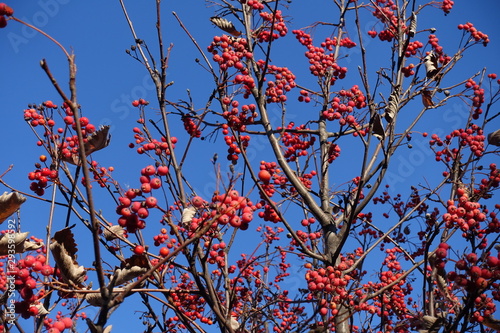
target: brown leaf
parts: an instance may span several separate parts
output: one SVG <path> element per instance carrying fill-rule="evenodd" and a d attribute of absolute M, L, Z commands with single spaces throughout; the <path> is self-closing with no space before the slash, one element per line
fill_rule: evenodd
<path fill-rule="evenodd" d="M 110 241 L 118 238 L 124 235 L 124 228 L 119 225 L 113 225 L 108 228 L 104 228 L 103 231 L 103 235 L 107 241 Z"/>
<path fill-rule="evenodd" d="M 23 253 L 29 251 L 36 250 L 42 247 L 44 243 L 36 243 L 31 241 L 27 239 L 29 232 L 24 232 L 22 233 L 7 233 L 0 235 L 0 256 L 11 254 L 15 254 L 11 251 L 14 250 L 15 253 Z"/>
<path fill-rule="evenodd" d="M 82 287 L 82 284 L 85 278 L 86 272 L 84 266 L 79 266 L 76 260 L 77 246 L 71 228 L 65 228 L 55 233 L 54 236 L 51 240 L 50 248 L 59 269 L 60 269 L 63 280 L 71 286 L 75 286 Z"/>
<path fill-rule="evenodd" d="M 0 196 L 0 224 L 2 223 L 9 217 L 17 210 L 19 209 L 22 204 L 26 201 L 26 197 L 17 192 L 8 193 L 6 192 Z"/>
<path fill-rule="evenodd" d="M 115 270 L 113 278 L 113 282 L 115 286 L 123 284 L 147 272 L 149 268 L 148 260 L 145 256 L 141 255 L 133 255 L 133 256 L 125 260 L 125 263 L 122 263 L 121 268 Z"/>
<path fill-rule="evenodd" d="M 86 138 L 86 142 L 84 144 L 85 155 L 87 156 L 94 152 L 102 149 L 108 146 L 110 141 L 111 137 L 108 133 L 111 126 L 107 125 L 101 127 L 96 131 L 90 135 Z M 63 160 L 71 164 L 78 165 L 80 164 L 79 154 L 75 155 L 74 154 L 67 158 L 63 158 Z"/>
<path fill-rule="evenodd" d="M 500 331 L 500 320 L 495 319 L 492 315 L 488 315 L 490 316 L 484 316 L 483 324 L 488 327 L 494 330 L 499 331 Z"/>
<path fill-rule="evenodd" d="M 422 102 L 425 107 L 429 108 L 434 106 L 433 100 L 432 102 L 432 97 L 431 92 L 425 89 L 424 89 L 421 94 L 422 98 Z"/>
<path fill-rule="evenodd" d="M 389 98 L 388 101 L 387 107 L 386 107 L 384 116 L 387 122 L 391 123 L 395 117 L 398 111 L 399 107 L 399 89 L 394 89 Z"/>
<path fill-rule="evenodd" d="M 438 64 L 438 55 L 432 51 L 424 58 L 423 62 L 426 68 L 426 75 L 429 79 L 433 77 L 439 71 Z"/>
<path fill-rule="evenodd" d="M 416 33 L 417 25 L 417 17 L 415 13 L 416 12 L 412 12 L 411 19 L 410 28 L 409 26 L 409 31 L 408 35 L 411 37 L 414 37 Z"/>
<path fill-rule="evenodd" d="M 499 129 L 494 132 L 488 134 L 488 143 L 495 146 L 500 146 L 500 129 Z"/>
<path fill-rule="evenodd" d="M 374 136 L 380 140 L 384 140 L 385 136 L 385 132 L 380 114 L 376 113 L 375 113 L 373 118 L 372 121 L 372 127 L 371 132 Z"/>
<path fill-rule="evenodd" d="M 241 34 L 241 32 L 237 31 L 235 27 L 232 22 L 224 18 L 214 16 L 216 17 L 210 17 L 210 21 L 219 28 L 224 31 L 232 35 L 232 36 L 239 37 Z"/>

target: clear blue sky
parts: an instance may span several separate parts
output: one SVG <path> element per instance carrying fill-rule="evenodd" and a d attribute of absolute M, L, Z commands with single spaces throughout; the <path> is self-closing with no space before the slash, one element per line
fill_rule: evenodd
<path fill-rule="evenodd" d="M 86 116 L 96 124 L 108 124 L 112 126 L 112 141 L 109 149 L 96 154 L 96 158 L 105 166 L 113 165 L 116 169 L 115 176 L 129 186 L 137 186 L 139 170 L 150 162 L 130 153 L 127 144 L 132 141 L 131 128 L 135 126 L 136 114 L 130 103 L 133 99 L 142 98 L 154 101 L 154 92 L 143 67 L 124 52 L 133 42 L 118 1 L 88 1 L 63 0 L 43 1 L 33 2 L 6 2 L 15 9 L 15 16 L 39 27 L 55 38 L 68 49 L 76 53 L 78 98 Z M 4 180 L 22 191 L 29 191 L 28 172 L 33 170 L 38 155 L 43 153 L 36 145 L 36 139 L 24 121 L 22 111 L 31 103 L 38 104 L 49 99 L 60 105 L 61 101 L 38 64 L 44 57 L 62 87 L 67 83 L 67 62 L 60 50 L 44 37 L 14 22 L 9 22 L 7 28 L 0 30 L 0 63 L 2 68 L 0 78 L 0 110 L 3 119 L 0 146 L 0 174 L 12 163 L 15 167 Z M 193 62 L 199 55 L 192 44 L 176 22 L 171 12 L 176 11 L 204 50 L 213 36 L 220 33 L 209 21 L 215 10 L 202 1 L 163 2 L 164 42 L 174 44 L 170 61 L 168 81 L 176 81 L 168 94 L 173 101 L 186 97 L 185 90 L 189 88 L 201 109 L 209 91 L 210 76 Z M 440 43 L 454 51 L 461 34 L 455 27 L 460 23 L 473 22 L 478 29 L 490 35 L 491 42 L 487 48 L 477 47 L 465 56 L 457 72 L 457 81 L 488 66 L 488 73 L 499 72 L 500 36 L 498 32 L 498 16 L 500 3 L 495 0 L 479 1 L 457 1 L 450 15 L 444 17 L 443 13 L 436 11 L 428 17 L 419 17 L 419 29 L 436 27 Z M 421 143 L 428 141 L 416 137 L 416 149 L 398 157 L 392 170 L 397 176 L 394 184 L 408 186 L 409 182 L 420 178 L 423 170 L 437 167 L 432 156 L 422 153 Z M 315 21 L 331 21 L 332 12 L 330 1 L 295 1 L 290 5 L 292 21 L 289 31 L 309 25 Z M 206 141 L 197 145 L 194 158 L 188 161 L 187 172 L 193 176 L 200 175 L 191 181 L 202 194 L 208 196 L 213 180 L 207 183 L 205 175 L 212 170 L 209 161 L 215 151 L 213 144 Z M 295 38 L 290 34 L 287 42 L 283 42 L 276 52 L 276 64 L 290 67 L 298 77 L 298 82 L 312 84 L 303 55 L 304 49 L 295 42 Z M 145 1 L 131 2 L 127 4 L 139 37 L 155 50 L 154 3 Z M 44 237 L 44 230 L 49 206 L 30 198 L 22 212 L 23 229 L 28 230 L 39 237 Z M 450 131 L 456 120 L 460 119 L 459 112 L 450 105 L 446 110 L 439 110 L 424 119 L 426 125 L 432 124 L 436 130 Z M 113 332 L 141 332 L 139 320 L 122 320 L 133 313 L 133 305 L 127 304 L 109 320 L 114 327 Z M 291 104 L 298 109 L 288 108 L 300 119 L 305 105 Z M 374 65 L 385 61 L 384 55 L 369 59 Z M 220 139 L 219 155 L 223 161 L 226 148 Z M 78 239 L 81 248 L 86 248 L 89 239 Z M 378 40 L 369 40 L 375 46 L 388 46 Z M 357 64 L 348 64 L 351 73 L 356 73 Z M 263 150 L 257 149 L 255 162 L 259 161 Z M 97 207 L 113 214 L 114 207 Z M 301 280 L 300 276 L 290 278 L 291 285 Z M 353 75 L 347 84 L 359 83 Z M 374 19 L 364 28 L 368 29 L 375 23 Z M 82 259 L 83 264 L 90 265 L 91 260 Z M 137 322 L 137 327 L 132 329 L 131 322 Z M 433 128 L 425 127 L 430 134 Z M 489 130 L 500 127 L 498 123 Z"/>

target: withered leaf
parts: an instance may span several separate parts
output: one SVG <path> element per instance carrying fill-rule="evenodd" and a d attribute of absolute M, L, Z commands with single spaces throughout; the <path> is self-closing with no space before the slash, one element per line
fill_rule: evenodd
<path fill-rule="evenodd" d="M 408 33 L 410 37 L 414 37 L 416 33 L 417 25 L 417 17 L 415 13 L 416 12 L 412 12 L 411 19 L 411 21 L 409 29 L 409 33 Z"/>
<path fill-rule="evenodd" d="M 490 133 L 489 132 L 487 139 L 489 144 L 496 146 L 500 146 L 500 129 L 499 129 L 494 132 Z"/>
<path fill-rule="evenodd" d="M 438 64 L 438 56 L 435 52 L 431 51 L 423 60 L 426 70 L 426 75 L 429 79 L 435 76 L 438 71 L 439 71 Z"/>
<path fill-rule="evenodd" d="M 232 35 L 232 36 L 239 37 L 241 34 L 235 27 L 232 22 L 224 18 L 215 16 L 210 18 L 210 21 L 219 28 L 224 31 Z"/>
<path fill-rule="evenodd" d="M 67 283 L 72 286 L 82 287 L 82 284 L 85 278 L 86 272 L 84 266 L 79 266 L 76 260 L 77 246 L 71 228 L 65 228 L 55 233 L 51 241 L 50 248 L 59 269 L 60 269 L 63 280 Z"/>
<path fill-rule="evenodd" d="M 399 89 L 394 89 L 389 97 L 387 107 L 386 107 L 384 116 L 387 122 L 391 123 L 395 117 L 398 111 L 399 105 Z"/>
<path fill-rule="evenodd" d="M 36 250 L 42 247 L 44 243 L 37 243 L 29 240 L 28 237 L 29 232 L 16 233 L 8 233 L 0 235 L 0 256 L 7 255 L 9 254 L 9 250 L 13 250 L 17 253 L 23 253 L 29 251 Z"/>
<path fill-rule="evenodd" d="M 371 131 L 374 136 L 380 140 L 384 140 L 385 136 L 385 132 L 380 114 L 376 113 L 375 113 L 373 118 L 372 121 L 372 127 Z"/>
<path fill-rule="evenodd" d="M 113 280 L 114 285 L 117 286 L 125 283 L 147 272 L 149 268 L 148 260 L 145 256 L 141 255 L 134 255 L 127 259 L 122 263 L 121 267 L 116 269 L 114 273 Z"/>
<path fill-rule="evenodd" d="M 103 235 L 106 240 L 109 241 L 116 239 L 124 235 L 124 228 L 119 225 L 114 225 L 109 227 L 109 231 L 107 227 L 103 229 Z"/>
<path fill-rule="evenodd" d="M 186 208 L 185 208 L 182 213 L 181 222 L 184 225 L 191 223 L 192 220 L 196 212 L 197 211 L 195 207 L 191 206 Z"/>
<path fill-rule="evenodd" d="M 111 137 L 108 133 L 111 126 L 107 125 L 106 126 L 102 126 L 96 131 L 90 135 L 86 138 L 86 142 L 84 144 L 85 155 L 87 156 L 94 152 L 102 149 L 108 146 L 110 141 Z M 75 155 L 71 155 L 69 158 L 64 157 L 63 160 L 71 164 L 78 165 L 80 164 L 79 154 Z"/>
<path fill-rule="evenodd" d="M 9 217 L 17 210 L 19 209 L 22 204 L 26 201 L 26 197 L 17 192 L 8 193 L 6 192 L 0 196 L 0 224 L 2 223 Z"/>
<path fill-rule="evenodd" d="M 431 92 L 425 89 L 424 89 L 421 94 L 422 98 L 422 102 L 425 107 L 429 108 L 434 106 L 433 100 L 432 102 L 432 97 Z"/>

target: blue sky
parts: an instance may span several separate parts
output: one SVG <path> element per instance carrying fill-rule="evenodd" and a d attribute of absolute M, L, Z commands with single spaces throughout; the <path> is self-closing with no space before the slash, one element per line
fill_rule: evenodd
<path fill-rule="evenodd" d="M 131 128 L 135 126 L 136 110 L 129 104 L 133 99 L 142 98 L 154 101 L 154 90 L 143 67 L 124 52 L 133 42 L 118 1 L 106 1 L 42 0 L 37 2 L 9 3 L 15 10 L 15 16 L 39 27 L 76 54 L 78 98 L 86 116 L 94 123 L 111 125 L 112 141 L 108 150 L 96 153 L 96 158 L 105 166 L 113 165 L 116 169 L 115 176 L 129 186 L 137 186 L 140 168 L 151 163 L 132 154 L 127 146 L 132 139 Z M 15 168 L 3 179 L 22 191 L 29 191 L 28 172 L 33 170 L 38 155 L 43 153 L 36 145 L 36 140 L 23 119 L 22 112 L 30 103 L 38 104 L 49 99 L 60 105 L 60 99 L 38 64 L 41 59 L 46 59 L 54 75 L 63 87 L 67 82 L 67 62 L 59 49 L 44 37 L 10 21 L 8 27 L 0 31 L 2 74 L 0 78 L 0 111 L 3 116 L 0 167 L 0 174 L 12 163 Z M 186 98 L 186 89 L 190 89 L 199 108 L 203 107 L 210 87 L 210 75 L 194 62 L 199 55 L 170 12 L 176 12 L 204 50 L 209 44 L 213 36 L 220 33 L 209 21 L 215 10 L 202 1 L 191 1 L 163 2 L 164 40 L 166 44 L 173 43 L 168 72 L 170 81 L 176 82 L 168 91 L 169 98 L 174 101 Z M 491 42 L 487 48 L 475 47 L 466 55 L 457 70 L 457 81 L 466 77 L 488 66 L 488 73 L 500 73 L 500 66 L 497 60 L 500 49 L 500 42 L 497 36 L 500 3 L 494 0 L 474 1 L 457 1 L 450 15 L 445 17 L 441 11 L 428 11 L 429 17 L 419 17 L 419 29 L 436 27 L 440 42 L 452 52 L 456 49 L 461 33 L 455 27 L 460 23 L 473 22 L 478 29 L 490 35 Z M 422 178 L 422 173 L 429 168 L 440 168 L 424 148 L 427 141 L 415 136 L 414 149 L 398 156 L 391 171 L 394 175 L 394 185 L 408 187 L 410 181 Z M 226 149 L 219 135 L 219 149 L 211 141 L 198 142 L 193 155 L 186 167 L 187 173 L 194 177 L 192 182 L 202 195 L 208 196 L 213 186 L 210 159 L 217 150 L 223 161 Z M 329 1 L 294 1 L 287 13 L 293 19 L 288 31 L 309 25 L 315 21 L 329 21 L 333 12 Z M 276 64 L 290 67 L 298 77 L 298 83 L 311 84 L 314 80 L 309 76 L 302 48 L 291 34 L 286 41 L 281 41 L 274 54 Z M 139 36 L 155 51 L 154 7 L 152 3 L 130 1 L 127 6 Z M 462 118 L 461 111 L 453 104 L 426 116 L 423 123 L 429 133 L 440 131 L 449 132 Z M 30 198 L 22 212 L 23 228 L 42 238 L 49 206 Z M 115 327 L 114 332 L 130 331 L 130 324 L 118 319 L 120 315 L 129 314 L 134 310 L 127 305 L 112 316 L 111 322 Z M 388 54 L 381 53 L 368 61 L 374 66 L 385 61 Z M 303 119 L 302 104 L 291 110 L 291 118 Z M 255 153 L 255 163 L 264 155 L 265 146 L 257 146 Z M 368 39 L 371 46 L 388 46 L 377 40 Z M 375 21 L 369 18 L 364 30 L 370 30 Z M 79 242 L 81 249 L 90 240 L 83 238 Z M 358 63 L 347 64 L 353 74 Z M 324 38 L 323 30 L 317 29 L 318 40 Z M 354 75 L 346 85 L 358 83 Z M 494 130 L 500 126 L 498 121 L 488 129 Z M 112 212 L 115 207 L 98 207 Z M 152 103 L 150 110 L 154 112 L 156 106 Z M 183 131 L 180 126 L 173 131 Z"/>

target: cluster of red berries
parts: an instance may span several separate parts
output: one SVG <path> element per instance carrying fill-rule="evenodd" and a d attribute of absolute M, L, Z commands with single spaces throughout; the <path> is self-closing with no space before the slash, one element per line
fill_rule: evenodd
<path fill-rule="evenodd" d="M 330 143 L 328 151 L 328 163 L 332 163 L 340 154 L 341 150 L 340 146 L 334 143 Z"/>
<path fill-rule="evenodd" d="M 410 57 L 416 55 L 418 49 L 423 47 L 425 45 L 419 41 L 414 41 L 409 43 L 407 48 L 405 52 L 405 57 Z"/>
<path fill-rule="evenodd" d="M 53 181 L 58 178 L 58 174 L 57 170 L 52 170 L 46 167 L 42 168 L 40 164 L 36 163 L 38 164 L 34 165 L 38 168 L 34 171 L 28 173 L 28 180 L 34 181 L 30 185 L 30 189 L 38 195 L 41 196 L 45 193 L 45 189 L 47 186 L 49 181 Z"/>
<path fill-rule="evenodd" d="M 258 10 L 262 10 L 264 9 L 264 5 L 262 4 L 260 0 L 243 0 L 240 2 L 245 3 L 249 6 L 253 8 L 251 9 Z"/>
<path fill-rule="evenodd" d="M 485 102 L 484 93 L 484 89 L 479 86 L 473 79 L 468 79 L 465 84 L 466 89 L 473 89 L 473 97 L 471 98 L 472 102 L 472 106 L 474 107 L 473 119 L 478 119 L 482 111 L 481 107 L 484 102 Z"/>
<path fill-rule="evenodd" d="M 451 143 L 454 137 L 459 138 L 459 144 L 463 147 L 468 146 L 471 152 L 478 157 L 482 156 L 484 151 L 484 143 L 485 137 L 481 128 L 474 124 L 473 124 L 467 129 L 463 129 L 455 130 L 446 136 L 444 141 L 436 134 L 432 134 L 430 142 L 431 147 L 435 145 L 439 147 L 445 146 L 442 149 L 435 152 L 436 158 L 435 156 L 436 161 L 442 161 L 449 162 L 457 158 L 457 154 L 459 153 L 459 148 L 454 148 L 450 149 Z"/>
<path fill-rule="evenodd" d="M 110 173 L 114 171 L 114 167 L 111 166 L 107 168 L 105 167 L 99 166 L 98 162 L 94 161 L 92 161 L 90 171 L 92 172 L 94 181 L 97 182 L 100 187 L 106 187 L 108 183 L 110 180 L 108 179 L 112 176 L 111 175 Z M 82 177 L 81 181 L 82 185 L 86 186 L 86 181 L 84 177 Z"/>
<path fill-rule="evenodd" d="M 262 12 L 261 11 L 260 16 L 263 20 L 262 28 L 258 29 L 256 37 L 261 42 L 269 42 L 278 39 L 278 38 L 286 36 L 288 29 L 285 24 L 284 19 L 280 10 L 276 10 L 274 13 Z"/>
<path fill-rule="evenodd" d="M 277 168 L 277 162 L 270 162 L 260 161 L 260 170 L 258 174 L 258 177 L 262 184 L 262 186 L 267 196 L 271 197 L 274 195 L 275 191 L 274 183 L 271 183 L 272 176 L 277 177 L 281 171 Z"/>
<path fill-rule="evenodd" d="M 149 104 L 149 102 L 141 98 L 142 99 L 132 101 L 132 106 L 136 107 L 145 106 Z"/>
<path fill-rule="evenodd" d="M 41 252 L 37 255 L 27 255 L 22 259 L 18 260 L 16 267 L 8 267 L 6 271 L 5 267 L 0 267 L 0 273 L 1 289 L 5 291 L 12 288 L 12 283 L 22 300 L 15 302 L 15 311 L 26 319 L 33 316 L 37 316 L 39 311 L 38 306 L 39 300 L 44 298 L 45 294 L 45 289 L 41 288 L 36 293 L 37 283 L 41 280 L 40 276 L 50 276 L 54 274 L 54 268 L 46 263 L 46 256 Z M 36 241 L 41 242 L 41 240 Z"/>
<path fill-rule="evenodd" d="M 141 175 L 140 179 L 141 185 L 140 189 L 130 189 L 126 191 L 124 196 L 119 197 L 120 204 L 116 210 L 117 214 L 121 215 L 118 220 L 118 224 L 123 227 L 126 228 L 129 233 L 133 233 L 137 231 L 137 229 L 144 229 L 146 225 L 145 219 L 149 216 L 149 209 L 157 208 L 157 199 L 153 196 L 144 197 L 144 193 L 149 193 L 153 190 L 158 189 L 162 186 L 162 182 L 160 178 L 154 177 L 155 175 L 160 177 L 165 176 L 170 172 L 167 166 L 160 166 L 156 169 L 153 165 L 149 165 L 141 170 Z M 144 198 L 137 200 L 140 197 Z"/>
<path fill-rule="evenodd" d="M 203 315 L 207 307 L 205 299 L 198 292 L 188 293 L 187 290 L 196 290 L 195 281 L 191 280 L 188 274 L 185 273 L 180 276 L 180 282 L 172 275 L 172 284 L 176 284 L 171 295 L 171 299 L 177 311 L 180 311 L 183 315 L 191 320 L 201 321 L 203 323 L 211 325 L 214 322 L 209 318 Z M 180 321 L 179 316 L 174 316 L 176 317 L 169 318 L 168 322 L 176 323 Z M 175 292 L 175 290 L 179 290 L 179 292 Z"/>
<path fill-rule="evenodd" d="M 312 43 L 313 41 L 311 35 L 301 30 L 293 30 L 292 32 L 301 44 L 307 47 L 308 51 L 304 55 L 309 59 L 310 67 L 310 71 L 314 76 L 323 77 L 327 74 L 331 74 L 332 76 L 330 84 L 333 84 L 338 79 L 343 79 L 347 72 L 347 68 L 339 66 L 336 62 L 334 51 L 333 53 L 327 53 L 324 47 L 315 47 Z M 332 39 L 326 39 L 330 41 Z"/>
<path fill-rule="evenodd" d="M 463 30 L 470 33 L 475 42 L 482 42 L 484 46 L 488 46 L 487 45 L 490 41 L 488 35 L 483 33 L 475 28 L 472 23 L 468 22 L 464 24 L 459 24 L 458 27 L 459 30 Z"/>
<path fill-rule="evenodd" d="M 471 200 L 465 188 L 459 188 L 457 191 L 457 202 L 448 199 L 447 206 L 447 213 L 443 214 L 443 219 L 447 228 L 452 228 L 457 225 L 463 232 L 472 232 L 475 234 L 481 230 L 481 222 L 483 222 L 487 219 L 487 215 L 481 210 L 481 205 L 477 202 Z"/>
<path fill-rule="evenodd" d="M 415 74 L 415 71 L 413 70 L 415 67 L 415 65 L 411 63 L 407 66 L 402 68 L 401 70 L 405 77 L 407 77 L 411 76 Z"/>
<path fill-rule="evenodd" d="M 267 86 L 265 94 L 267 97 L 267 103 L 273 103 L 284 102 L 288 99 L 285 95 L 287 92 L 296 87 L 295 79 L 295 75 L 286 67 L 280 67 L 273 65 L 269 65 L 267 73 L 274 75 L 275 81 L 269 80 L 267 82 Z M 265 69 L 266 65 L 265 61 L 259 60 L 257 63 L 261 69 Z"/>
<path fill-rule="evenodd" d="M 333 121 L 331 120 L 339 119 L 339 123 L 342 125 L 348 124 L 350 126 L 356 126 L 357 124 L 355 117 L 351 115 L 355 108 L 360 109 L 366 107 L 366 98 L 362 92 L 356 84 L 349 90 L 345 90 L 343 89 L 338 92 L 338 96 L 334 97 L 332 101 L 329 109 L 323 111 L 323 117 L 328 120 Z"/>
<path fill-rule="evenodd" d="M 240 38 L 233 38 L 224 34 L 223 36 L 214 36 L 212 43 L 208 47 L 208 52 L 213 53 L 213 60 L 217 62 L 221 70 L 226 71 L 228 68 L 233 67 L 245 75 L 248 75 L 248 69 L 245 67 L 243 62 L 244 58 L 251 59 L 252 57 L 252 53 L 248 51 L 248 48 L 246 39 Z"/>
<path fill-rule="evenodd" d="M 158 156 L 163 154 L 170 155 L 170 150 L 166 138 L 164 137 L 161 138 L 161 142 L 155 139 L 149 140 L 147 138 L 141 130 L 137 127 L 133 128 L 135 144 L 140 144 L 141 146 L 137 148 L 137 153 L 142 154 L 146 153 L 150 151 L 154 152 Z M 175 148 L 175 144 L 179 141 L 176 137 L 171 137 L 172 148 Z M 134 148 L 135 146 L 132 142 L 129 145 L 130 148 Z"/>
<path fill-rule="evenodd" d="M 258 209 L 251 201 L 246 198 L 239 195 L 238 191 L 234 190 L 230 190 L 228 193 L 222 194 L 215 194 L 212 198 L 210 206 L 201 197 L 197 196 L 193 197 L 191 201 L 192 206 L 196 208 L 199 217 L 193 217 L 189 224 L 189 225 L 180 226 L 187 229 L 190 234 L 194 234 L 203 223 L 217 216 L 218 216 L 213 226 L 224 226 L 228 224 L 235 228 L 238 228 L 244 230 L 248 229 L 249 224 L 253 219 L 253 212 Z"/>
<path fill-rule="evenodd" d="M 44 325 L 46 329 L 47 327 L 47 333 L 59 333 L 63 332 L 67 329 L 70 330 L 73 326 L 73 321 L 74 320 L 69 317 L 63 317 L 61 311 L 58 311 L 56 316 L 56 320 L 49 318 L 44 319 Z M 83 312 L 79 314 L 75 314 L 75 317 L 80 317 L 84 320 L 86 318 L 86 314 Z"/>
<path fill-rule="evenodd" d="M 287 162 L 294 161 L 301 156 L 307 156 L 308 152 L 306 151 L 315 143 L 316 137 L 311 135 L 307 133 L 301 133 L 302 130 L 307 130 L 304 124 L 299 126 L 295 127 L 295 132 L 288 131 L 294 129 L 295 124 L 291 121 L 282 135 L 281 139 L 285 147 L 289 147 L 285 150 L 284 156 L 287 160 Z M 278 131 L 282 129 L 281 127 L 276 128 Z"/>
<path fill-rule="evenodd" d="M 458 271 L 464 271 L 464 273 L 454 271 L 450 271 L 447 275 L 447 280 L 455 282 L 455 288 L 464 288 L 468 290 L 481 291 L 491 285 L 498 290 L 499 283 L 497 282 L 500 278 L 500 255 L 483 257 L 479 258 L 477 254 L 472 252 L 456 262 L 455 267 Z M 486 295 L 482 294 L 476 300 L 475 304 L 477 304 L 476 309 L 480 310 L 483 315 L 488 316 L 495 312 L 495 305 L 491 298 L 487 299 Z M 498 291 L 492 293 L 495 299 L 499 299 Z"/>
<path fill-rule="evenodd" d="M 354 42 L 348 37 L 344 37 L 344 38 L 340 40 L 340 43 L 337 42 L 337 38 L 335 36 L 333 39 L 329 38 L 326 38 L 325 41 L 320 44 L 322 48 L 324 48 L 328 50 L 329 51 L 333 51 L 337 44 L 342 47 L 351 48 L 355 47 L 357 44 Z"/>
<path fill-rule="evenodd" d="M 373 10 L 372 14 L 383 23 L 386 28 L 378 33 L 379 39 L 382 41 L 386 41 L 391 42 L 396 35 L 398 30 L 397 26 L 401 26 L 401 31 L 406 31 L 407 28 L 403 21 L 398 20 L 398 19 L 394 12 L 398 10 L 396 6 L 392 0 L 387 1 L 377 1 L 377 6 Z M 374 32 L 369 32 L 370 36 L 374 37 Z"/>
<path fill-rule="evenodd" d="M 216 243 L 211 245 L 211 250 L 208 251 L 208 258 L 207 260 L 209 264 L 217 264 L 218 268 L 222 268 L 226 266 L 226 255 L 225 251 L 226 245 L 224 242 L 219 242 L 221 243 Z M 205 246 L 208 247 L 210 246 L 211 242 L 206 242 Z"/>
<path fill-rule="evenodd" d="M 496 80 L 497 78 L 497 74 L 495 73 L 491 73 L 487 75 L 488 78 L 492 80 Z M 497 84 L 500 84 L 500 79 L 498 79 L 497 82 Z"/>
<path fill-rule="evenodd" d="M 241 112 L 239 109 L 239 102 L 235 100 L 232 100 L 227 96 L 222 99 L 222 103 L 227 109 L 221 114 L 227 121 L 227 126 L 225 123 L 223 126 L 223 134 L 226 135 L 230 132 L 226 128 L 230 127 L 237 131 L 242 132 L 246 131 L 246 125 L 253 124 L 258 115 L 255 104 L 243 105 L 241 107 Z"/>
<path fill-rule="evenodd" d="M 250 135 L 239 135 L 238 141 L 234 135 L 226 135 L 224 138 L 225 142 L 228 147 L 228 151 L 227 160 L 230 161 L 234 164 L 236 164 L 239 158 L 239 154 L 241 154 L 241 150 L 239 146 L 240 145 L 245 149 L 248 147 L 250 139 Z"/>
<path fill-rule="evenodd" d="M 276 223 L 280 222 L 281 220 L 279 216 L 275 210 L 268 204 L 264 204 L 264 201 L 260 201 L 262 202 L 260 203 L 264 209 L 264 210 L 259 212 L 258 214 L 259 218 L 263 219 L 264 221 Z"/>
<path fill-rule="evenodd" d="M 183 115 L 182 119 L 184 126 L 184 127 L 188 134 L 192 137 L 200 138 L 202 133 L 199 127 L 199 124 L 196 124 L 193 118 L 194 117 L 192 117 L 188 115 Z"/>
<path fill-rule="evenodd" d="M 12 8 L 4 3 L 0 3 L 0 28 L 2 28 L 6 27 L 7 23 L 6 15 L 8 17 L 9 17 L 13 15 L 14 11 Z"/>
<path fill-rule="evenodd" d="M 298 97 L 298 101 L 301 102 L 309 103 L 311 100 L 311 98 L 309 96 L 309 92 L 305 90 L 301 90 L 300 92 L 300 96 Z"/>
<path fill-rule="evenodd" d="M 441 9 L 443 10 L 445 14 L 448 14 L 451 10 L 454 4 L 454 1 L 450 0 L 443 0 L 441 5 Z"/>
<path fill-rule="evenodd" d="M 481 179 L 478 189 L 474 189 L 474 195 L 478 197 L 487 199 L 492 197 L 492 191 L 500 186 L 500 169 L 497 169 L 497 166 L 494 162 L 489 165 L 490 172 L 486 178 Z M 495 213 L 491 212 L 490 214 L 491 220 L 489 227 L 492 232 L 499 232 L 494 230 L 500 230 L 500 225 Z M 496 205 L 495 208 L 500 210 L 500 205 Z"/>

